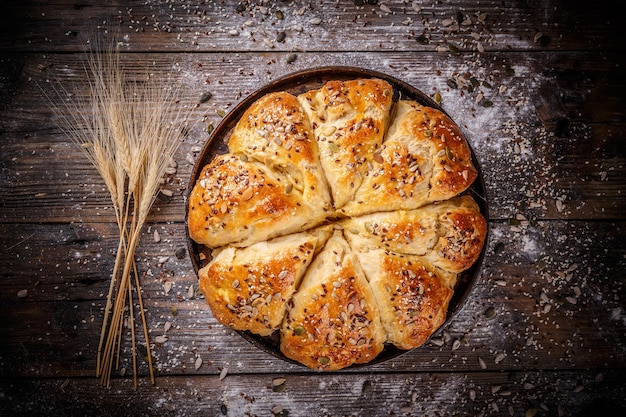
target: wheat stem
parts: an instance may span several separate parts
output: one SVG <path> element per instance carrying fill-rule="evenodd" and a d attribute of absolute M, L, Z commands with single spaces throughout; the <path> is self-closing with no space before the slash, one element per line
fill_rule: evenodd
<path fill-rule="evenodd" d="M 136 390 L 137 388 L 137 371 L 138 373 L 137 363 L 136 344 L 135 335 L 134 312 L 132 300 L 132 285 L 129 285 L 128 288 L 129 308 L 129 325 L 131 333 L 131 352 L 133 367 L 133 385 Z"/>
<path fill-rule="evenodd" d="M 159 182 L 176 150 L 182 133 L 176 124 L 183 121 L 181 105 L 175 110 L 174 91 L 168 86 L 158 85 L 152 77 L 145 76 L 134 81 L 129 78 L 122 67 L 119 54 L 113 42 L 109 47 L 88 53 L 84 67 L 87 77 L 86 86 L 82 96 L 70 94 L 64 87 L 51 85 L 60 103 L 49 100 L 59 126 L 83 152 L 99 173 L 110 195 L 119 231 L 119 240 L 104 310 L 103 321 L 97 350 L 96 373 L 102 385 L 109 386 L 116 358 L 118 369 L 121 358 L 125 315 L 128 310 L 132 349 L 133 381 L 136 389 L 138 371 L 135 310 L 132 297 L 137 299 L 146 344 L 151 383 L 155 383 L 148 328 L 135 254 L 140 234 L 158 192 Z"/>

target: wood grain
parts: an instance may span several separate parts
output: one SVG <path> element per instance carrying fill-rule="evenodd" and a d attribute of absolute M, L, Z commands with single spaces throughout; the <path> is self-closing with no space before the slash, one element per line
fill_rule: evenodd
<path fill-rule="evenodd" d="M 566 1 L 483 1 L 453 0 L 442 2 L 380 1 L 373 5 L 363 1 L 115 1 L 15 0 L 4 3 L 0 17 L 0 376 L 0 415 L 23 416 L 143 415 L 314 416 L 624 416 L 626 345 L 626 146 L 626 104 L 625 49 L 615 2 L 600 0 L 592 5 Z M 241 100 L 267 83 L 299 70 L 337 65 L 363 67 L 391 75 L 435 97 L 466 134 L 484 175 L 489 209 L 489 240 L 479 277 L 463 309 L 424 346 L 384 362 L 333 373 L 314 372 L 264 352 L 215 320 L 205 303 L 186 249 L 185 201 L 193 166 L 213 127 Z M 92 166 L 59 127 L 49 101 L 87 100 L 86 52 L 114 32 L 124 68 L 134 81 L 149 73 L 169 88 L 176 88 L 180 106 L 189 111 L 187 134 L 176 155 L 177 172 L 166 177 L 163 186 L 172 196 L 159 195 L 143 231 L 136 258 L 158 375 L 156 385 L 150 386 L 146 361 L 141 361 L 139 389 L 132 389 L 129 337 L 124 337 L 120 364 L 109 389 L 100 387 L 94 373 L 102 313 L 117 246 L 117 228 L 105 187 Z M 204 92 L 212 93 L 210 101 L 198 103 Z"/>

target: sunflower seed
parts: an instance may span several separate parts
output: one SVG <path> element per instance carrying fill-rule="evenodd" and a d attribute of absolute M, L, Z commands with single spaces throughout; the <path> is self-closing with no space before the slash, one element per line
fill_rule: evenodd
<path fill-rule="evenodd" d="M 200 103 L 204 103 L 211 99 L 213 95 L 212 94 L 212 93 L 207 91 L 202 94 L 199 100 Z"/>
<path fill-rule="evenodd" d="M 241 197 L 243 201 L 246 201 L 252 198 L 254 194 L 254 192 L 252 188 L 248 188 L 243 192 Z"/>
<path fill-rule="evenodd" d="M 187 294 L 187 299 L 191 299 L 193 298 L 195 294 L 195 290 L 193 284 L 189 286 Z"/>

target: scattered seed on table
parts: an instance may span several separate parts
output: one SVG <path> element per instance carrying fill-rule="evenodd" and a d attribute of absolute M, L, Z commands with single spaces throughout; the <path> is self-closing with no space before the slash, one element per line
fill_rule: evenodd
<path fill-rule="evenodd" d="M 200 103 L 204 103 L 211 99 L 213 95 L 212 94 L 211 92 L 207 91 L 202 94 L 199 100 Z"/>
<path fill-rule="evenodd" d="M 179 259 L 184 259 L 186 255 L 186 250 L 184 247 L 180 247 L 176 249 L 175 254 L 176 258 Z"/>

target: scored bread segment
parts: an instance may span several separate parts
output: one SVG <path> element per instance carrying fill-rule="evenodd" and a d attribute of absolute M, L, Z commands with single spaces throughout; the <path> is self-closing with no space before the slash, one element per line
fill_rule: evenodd
<path fill-rule="evenodd" d="M 331 208 L 330 196 L 328 187 L 320 165 L 318 147 L 311 130 L 311 124 L 295 96 L 285 92 L 275 92 L 263 96 L 249 107 L 238 122 L 230 137 L 228 145 L 230 153 L 244 156 L 249 160 L 258 161 L 270 169 L 285 174 L 292 188 L 302 194 L 302 203 L 311 206 L 312 210 L 324 212 Z"/>
<path fill-rule="evenodd" d="M 328 370 L 342 369 L 353 364 L 365 363 L 373 359 L 383 350 L 385 337 L 372 291 L 355 256 L 350 249 L 340 230 L 337 230 L 308 268 L 300 287 L 289 303 L 289 308 L 281 329 L 280 349 L 287 357 L 295 360 L 313 369 Z"/>
<path fill-rule="evenodd" d="M 337 210 L 352 200 L 368 169 L 368 164 L 376 150 L 381 144 L 389 123 L 393 99 L 393 87 L 385 81 L 378 79 L 361 79 L 345 81 L 329 81 L 321 89 L 309 91 L 297 96 L 311 121 L 311 126 L 320 150 L 320 159 L 323 170 L 331 189 L 334 206 Z"/>
<path fill-rule="evenodd" d="M 267 337 L 280 327 L 285 314 L 287 303 L 298 286 L 310 262 L 332 233 L 332 226 L 323 226 L 309 231 L 285 236 L 254 244 L 245 248 L 227 247 L 215 254 L 211 262 L 199 270 L 200 287 L 215 317 L 220 323 L 238 330 L 245 330 Z"/>
<path fill-rule="evenodd" d="M 316 205 L 314 201 L 306 202 L 301 191 L 294 189 L 286 176 L 257 162 L 253 162 L 232 154 L 226 154 L 218 156 L 204 167 L 190 195 L 188 217 L 188 230 L 192 239 L 211 248 L 215 248 L 229 244 L 237 246 L 245 246 L 274 237 L 304 230 L 319 224 L 326 218 L 327 214 L 325 210 Z"/>
<path fill-rule="evenodd" d="M 399 254 L 377 248 L 364 252 L 355 253 L 368 279 L 377 303 L 381 321 L 385 331 L 387 341 L 402 349 L 411 349 L 422 345 L 445 321 L 448 305 L 453 293 L 456 274 L 437 269 L 417 256 Z"/>
<path fill-rule="evenodd" d="M 418 208 L 430 202 L 444 200 L 455 196 L 468 188 L 478 175 L 472 163 L 471 152 L 464 137 L 454 122 L 442 112 L 436 109 L 424 106 L 412 101 L 400 100 L 395 105 L 393 118 L 381 147 L 372 156 L 368 163 L 369 169 L 353 198 L 340 209 L 343 214 L 353 216 L 371 212 Z"/>
<path fill-rule="evenodd" d="M 376 247 L 402 254 L 419 255 L 435 266 L 444 270 L 458 273 L 467 269 L 476 261 L 484 244 L 487 225 L 475 201 L 469 196 L 465 195 L 413 210 L 402 210 L 374 213 L 343 220 L 341 224 L 346 231 L 346 236 L 353 250 L 358 253 L 365 252 L 370 248 Z"/>

